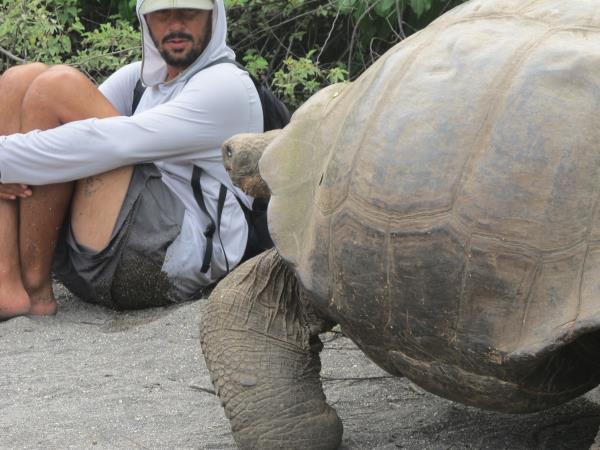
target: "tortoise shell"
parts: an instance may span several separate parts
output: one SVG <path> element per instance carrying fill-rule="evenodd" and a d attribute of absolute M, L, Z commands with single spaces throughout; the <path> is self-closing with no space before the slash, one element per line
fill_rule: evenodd
<path fill-rule="evenodd" d="M 391 373 L 402 374 L 435 394 L 480 407 L 514 412 L 538 410 L 567 401 L 600 383 L 600 244 L 600 130 L 597 113 L 600 108 L 600 13 L 597 0 L 473 0 L 452 10 L 426 28 L 390 50 L 356 81 L 323 89 L 296 112 L 291 123 L 267 149 L 259 167 L 272 192 L 268 222 L 279 254 L 290 264 L 318 310 L 337 321 L 369 357 Z"/>

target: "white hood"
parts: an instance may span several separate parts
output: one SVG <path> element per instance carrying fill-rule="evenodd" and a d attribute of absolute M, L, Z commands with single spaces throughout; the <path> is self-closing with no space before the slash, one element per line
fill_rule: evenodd
<path fill-rule="evenodd" d="M 212 34 L 208 45 L 202 54 L 184 71 L 178 77 L 168 82 L 171 83 L 188 79 L 208 64 L 220 58 L 227 57 L 233 60 L 235 59 L 235 54 L 226 44 L 227 28 L 225 11 L 223 0 L 214 0 L 214 8 L 212 11 Z M 142 29 L 142 45 L 143 49 L 141 78 L 144 86 L 155 86 L 159 84 L 164 83 L 167 76 L 167 66 L 155 45 L 150 35 L 148 27 L 143 16 L 140 16 L 139 11 L 144 0 L 137 0 L 136 10 Z"/>

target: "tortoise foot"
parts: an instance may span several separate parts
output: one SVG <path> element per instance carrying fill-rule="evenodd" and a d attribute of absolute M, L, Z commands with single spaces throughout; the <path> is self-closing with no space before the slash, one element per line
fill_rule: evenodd
<path fill-rule="evenodd" d="M 211 294 L 201 325 L 201 341 L 205 359 L 214 385 L 229 418 L 237 445 L 243 449 L 336 449 L 341 441 L 342 424 L 335 411 L 326 403 L 319 376 L 320 368 L 319 352 L 322 346 L 299 300 L 296 279 L 274 251 L 268 251 L 247 262 L 223 280 Z"/>

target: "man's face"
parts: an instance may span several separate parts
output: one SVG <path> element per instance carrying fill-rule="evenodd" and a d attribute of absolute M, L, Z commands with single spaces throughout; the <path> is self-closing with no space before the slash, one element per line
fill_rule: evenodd
<path fill-rule="evenodd" d="M 212 11 L 195 9 L 165 9 L 146 14 L 145 18 L 153 40 L 163 58 L 168 65 L 180 69 L 184 69 L 194 62 L 207 46 L 210 39 L 212 20 Z"/>

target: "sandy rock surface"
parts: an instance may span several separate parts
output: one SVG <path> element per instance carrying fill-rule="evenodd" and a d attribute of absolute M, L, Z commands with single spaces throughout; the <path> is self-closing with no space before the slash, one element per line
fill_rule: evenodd
<path fill-rule="evenodd" d="M 43 318 L 21 317 L 0 323 L 0 449 L 235 449 L 224 414 L 214 393 L 199 347 L 198 324 L 205 299 L 175 307 L 120 313 L 80 302 L 57 284 L 60 309 L 57 317 Z M 593 443 L 600 421 L 600 393 L 598 389 L 562 407 L 536 414 L 516 416 L 481 411 L 435 397 L 405 379 L 392 378 L 373 364 L 346 338 L 332 333 L 324 336 L 327 343 L 322 356 L 325 393 L 346 426 L 342 449 L 586 449 Z"/>

